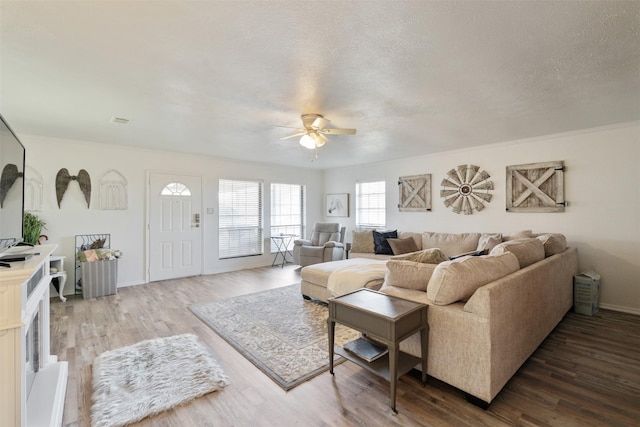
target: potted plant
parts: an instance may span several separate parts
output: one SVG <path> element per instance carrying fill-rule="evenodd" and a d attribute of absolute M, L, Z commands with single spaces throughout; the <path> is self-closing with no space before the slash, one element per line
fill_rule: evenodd
<path fill-rule="evenodd" d="M 33 245 L 38 244 L 38 240 L 42 235 L 42 231 L 45 227 L 46 223 L 36 215 L 25 211 L 24 216 L 23 229 L 24 241 Z"/>

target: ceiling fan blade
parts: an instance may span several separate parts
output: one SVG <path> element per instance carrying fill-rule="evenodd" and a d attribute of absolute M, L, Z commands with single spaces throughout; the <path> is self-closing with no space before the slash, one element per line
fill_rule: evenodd
<path fill-rule="evenodd" d="M 347 129 L 331 128 L 327 128 L 329 129 L 324 129 L 320 131 L 323 133 L 333 135 L 352 135 L 356 134 L 356 129 Z"/>
<path fill-rule="evenodd" d="M 290 126 L 278 125 L 272 125 L 273 127 L 277 127 L 284 128 L 293 129 L 297 130 L 301 132 L 305 130 L 305 129 L 297 127 Z"/>
<path fill-rule="evenodd" d="M 320 130 L 330 123 L 330 120 L 326 119 L 323 117 L 317 117 L 313 122 L 311 126 L 312 128 Z"/>
<path fill-rule="evenodd" d="M 299 137 L 305 134 L 307 132 L 302 132 L 294 134 L 285 137 L 279 138 L 282 140 L 284 140 L 292 138 Z"/>

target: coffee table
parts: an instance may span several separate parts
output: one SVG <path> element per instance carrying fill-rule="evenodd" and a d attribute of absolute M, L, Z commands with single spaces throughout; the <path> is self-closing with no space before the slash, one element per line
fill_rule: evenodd
<path fill-rule="evenodd" d="M 365 288 L 344 295 L 328 299 L 329 309 L 328 326 L 330 373 L 334 376 L 334 352 L 390 382 L 390 397 L 392 410 L 396 413 L 396 387 L 398 378 L 411 370 L 417 364 L 421 363 L 423 386 L 426 382 L 428 336 L 427 305 L 391 296 Z M 369 362 L 340 347 L 334 350 L 335 323 L 339 323 L 361 332 L 367 337 L 387 346 L 388 354 Z M 420 330 L 421 342 L 421 359 L 398 350 L 400 342 L 412 335 Z"/>

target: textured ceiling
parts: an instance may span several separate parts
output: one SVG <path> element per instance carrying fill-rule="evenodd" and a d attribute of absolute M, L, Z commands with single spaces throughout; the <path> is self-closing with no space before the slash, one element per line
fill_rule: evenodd
<path fill-rule="evenodd" d="M 17 133 L 155 148 L 320 169 L 366 163 L 612 124 L 640 120 L 640 1 L 441 1 L 437 2 L 353 1 L 0 1 L 0 111 Z M 271 125 L 299 126 L 301 113 L 319 113 L 332 120 L 332 126 L 358 128 L 356 136 L 331 136 L 314 162 L 312 152 L 301 147 L 295 139 L 279 140 L 291 132 Z M 109 123 L 112 116 L 130 118 L 128 126 Z"/>

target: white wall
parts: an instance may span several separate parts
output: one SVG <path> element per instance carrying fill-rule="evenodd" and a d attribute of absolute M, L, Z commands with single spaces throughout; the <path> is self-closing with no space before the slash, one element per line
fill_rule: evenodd
<path fill-rule="evenodd" d="M 146 236 L 145 232 L 146 216 L 146 178 L 149 171 L 203 176 L 203 212 L 201 221 L 203 233 L 203 274 L 208 274 L 267 265 L 272 265 L 273 257 L 269 252 L 270 182 L 302 184 L 307 186 L 307 221 L 309 225 L 322 218 L 323 173 L 318 171 L 235 161 L 217 158 L 77 141 L 63 140 L 31 135 L 20 135 L 21 140 L 26 148 L 26 163 L 42 175 L 44 183 L 44 201 L 42 210 L 36 213 L 48 224 L 44 232 L 49 238 L 48 243 L 57 243 L 59 247 L 55 254 L 67 256 L 65 268 L 69 278 L 66 293 L 73 291 L 75 234 L 111 233 L 111 247 L 122 250 L 124 255 L 119 261 L 118 287 L 143 283 L 146 279 Z M 218 236 L 217 227 L 218 197 L 218 178 L 245 179 L 263 179 L 265 192 L 264 204 L 265 254 L 261 256 L 224 260 L 218 260 Z M 119 171 L 128 180 L 128 210 L 99 210 L 98 183 L 103 174 L 112 169 Z M 71 183 L 62 201 L 61 208 L 57 206 L 55 191 L 55 177 L 60 168 L 68 168 L 70 175 L 77 175 L 80 169 L 86 169 L 91 176 L 93 188 L 91 205 L 88 209 L 77 184 Z M 214 214 L 206 214 L 206 208 L 214 208 Z"/>
<path fill-rule="evenodd" d="M 411 231 L 475 232 L 499 232 L 508 233 L 530 228 L 535 232 L 560 232 L 567 236 L 569 244 L 579 249 L 579 270 L 593 269 L 602 275 L 601 292 L 601 307 L 640 313 L 640 181 L 639 177 L 640 157 L 640 123 L 635 122 L 616 126 L 491 145 L 473 149 L 454 151 L 377 164 L 331 170 L 325 172 L 325 193 L 350 193 L 351 216 L 343 221 L 351 231 L 355 226 L 355 182 L 359 180 L 374 180 L 385 179 L 387 183 L 387 228 Z M 569 204 L 564 213 L 507 213 L 505 196 L 506 188 L 506 166 L 512 165 L 559 160 L 565 161 L 565 197 Z M 470 215 L 456 214 L 444 206 L 440 197 L 441 182 L 449 169 L 464 164 L 474 164 L 487 171 L 494 182 L 493 198 L 483 211 Z M 432 173 L 432 211 L 425 213 L 398 212 L 398 176 Z M 346 241 L 352 241 L 349 232 Z"/>

